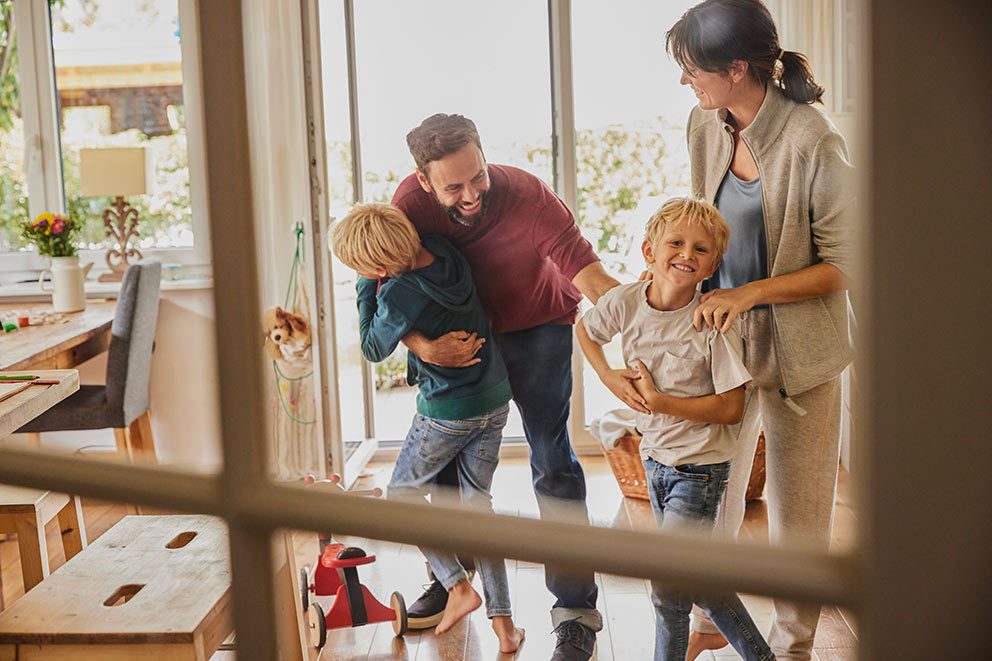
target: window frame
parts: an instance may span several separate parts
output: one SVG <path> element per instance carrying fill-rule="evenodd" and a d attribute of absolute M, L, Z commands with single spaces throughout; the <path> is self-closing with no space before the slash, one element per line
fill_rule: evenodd
<path fill-rule="evenodd" d="M 29 192 L 29 213 L 32 218 L 46 211 L 65 213 L 65 199 L 62 166 L 60 115 L 56 84 L 50 12 L 47 0 L 14 0 L 13 15 L 17 33 L 22 114 L 25 137 L 25 174 Z M 201 56 L 196 0 L 177 0 L 180 23 L 183 27 L 180 47 L 190 184 L 191 211 L 194 239 L 194 247 L 142 249 L 145 256 L 193 267 L 210 266 L 210 226 L 205 175 L 206 161 L 199 61 Z M 1 253 L 3 261 L 0 271 L 40 270 L 47 267 L 47 259 L 33 252 L 10 251 Z M 107 270 L 104 260 L 105 249 L 79 251 L 81 262 L 93 262 L 96 271 Z"/>

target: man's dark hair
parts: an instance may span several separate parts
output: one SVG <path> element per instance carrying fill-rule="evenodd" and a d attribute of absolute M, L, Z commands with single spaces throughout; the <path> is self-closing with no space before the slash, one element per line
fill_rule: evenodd
<path fill-rule="evenodd" d="M 475 144 L 482 153 L 481 141 L 475 123 L 462 115 L 438 113 L 427 118 L 418 126 L 410 131 L 406 137 L 409 150 L 415 161 L 417 169 L 426 175 L 430 163 L 457 151 L 469 143 Z"/>

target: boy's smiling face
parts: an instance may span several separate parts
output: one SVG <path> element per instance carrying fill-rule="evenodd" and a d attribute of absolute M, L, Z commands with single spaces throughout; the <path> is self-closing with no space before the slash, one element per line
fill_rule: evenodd
<path fill-rule="evenodd" d="M 680 289 L 694 289 L 699 283 L 708 278 L 714 273 L 719 263 L 716 253 L 716 241 L 702 226 L 679 221 L 676 225 L 667 227 L 661 238 L 653 245 L 646 239 L 642 245 L 642 252 L 653 273 L 653 277 L 658 284 L 669 283 Z"/>

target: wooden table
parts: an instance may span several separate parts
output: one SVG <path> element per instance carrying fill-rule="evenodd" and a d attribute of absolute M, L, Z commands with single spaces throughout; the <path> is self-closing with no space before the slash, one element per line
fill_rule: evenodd
<path fill-rule="evenodd" d="M 0 660 L 29 659 L 38 661 L 69 658 L 86 661 L 125 659 L 140 659 L 206 661 L 233 629 L 227 528 L 221 520 L 203 515 L 177 515 L 169 516 L 127 516 L 6 611 L 0 614 Z"/>
<path fill-rule="evenodd" d="M 8 333 L 0 333 L 0 370 L 33 369 L 63 369 L 75 367 L 108 349 L 116 301 L 90 301 L 83 312 L 63 314 L 66 322 L 27 327 Z M 27 304 L 0 304 L 0 316 L 7 317 L 12 310 L 51 310 L 51 305 Z"/>
<path fill-rule="evenodd" d="M 7 398 L 0 401 L 0 439 L 4 438 L 34 418 L 77 391 L 79 387 L 79 379 L 77 370 L 31 370 L 30 372 L 20 371 L 0 371 L 3 374 L 37 374 L 41 380 L 53 380 L 59 382 L 53 385 L 33 385 Z"/>

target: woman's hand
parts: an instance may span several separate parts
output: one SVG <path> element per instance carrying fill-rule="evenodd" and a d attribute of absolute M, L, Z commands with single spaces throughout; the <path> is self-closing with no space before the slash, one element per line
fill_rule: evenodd
<path fill-rule="evenodd" d="M 753 287 L 745 286 L 728 289 L 719 289 L 708 292 L 702 296 L 700 304 L 693 313 L 693 326 L 698 331 L 702 330 L 704 325 L 718 329 L 721 333 L 725 333 L 732 327 L 735 320 L 739 315 L 752 309 L 759 301 L 755 295 Z"/>
<path fill-rule="evenodd" d="M 636 371 L 628 369 L 608 369 L 599 374 L 600 379 L 613 394 L 633 410 L 648 414 L 652 412 L 647 408 L 646 401 L 634 385 L 640 376 Z"/>

